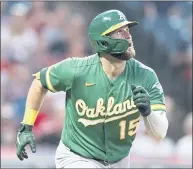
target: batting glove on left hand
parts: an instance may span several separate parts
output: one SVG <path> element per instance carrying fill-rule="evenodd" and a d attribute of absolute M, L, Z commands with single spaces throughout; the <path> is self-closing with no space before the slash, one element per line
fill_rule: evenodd
<path fill-rule="evenodd" d="M 133 94 L 133 99 L 134 103 L 138 109 L 142 116 L 147 116 L 151 113 L 151 109 L 150 98 L 148 93 L 142 86 L 138 86 L 136 87 L 135 85 L 131 85 L 131 87 Z"/>
<path fill-rule="evenodd" d="M 25 157 L 27 160 L 28 156 L 25 150 L 26 145 L 28 145 L 29 144 L 32 151 L 34 154 L 36 151 L 36 146 L 35 139 L 34 135 L 32 131 L 32 126 L 23 124 L 21 124 L 19 129 L 18 130 L 17 138 L 16 143 L 16 145 L 17 155 L 20 160 L 23 160 Z"/>

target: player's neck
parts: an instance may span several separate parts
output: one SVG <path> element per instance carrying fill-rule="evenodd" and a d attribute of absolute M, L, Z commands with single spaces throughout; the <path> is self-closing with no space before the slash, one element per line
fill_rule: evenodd
<path fill-rule="evenodd" d="M 100 58 L 103 68 L 104 71 L 111 80 L 115 79 L 118 76 L 124 71 L 126 63 L 126 61 L 117 59 L 118 58 L 113 57 L 109 55 L 104 55 L 106 56 L 100 57 Z"/>

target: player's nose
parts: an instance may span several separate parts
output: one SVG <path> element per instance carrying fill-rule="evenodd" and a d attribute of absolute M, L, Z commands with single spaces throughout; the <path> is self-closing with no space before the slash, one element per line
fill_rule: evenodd
<path fill-rule="evenodd" d="M 125 39 L 131 39 L 131 34 L 128 32 L 126 32 L 125 37 Z"/>

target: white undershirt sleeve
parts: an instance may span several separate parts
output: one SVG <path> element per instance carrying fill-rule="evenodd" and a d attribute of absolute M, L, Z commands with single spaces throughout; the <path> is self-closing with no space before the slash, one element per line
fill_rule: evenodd
<path fill-rule="evenodd" d="M 143 117 L 145 126 L 148 134 L 156 138 L 157 139 L 162 139 L 166 136 L 168 128 L 168 121 L 166 116 L 166 112 L 164 111 L 152 111 L 152 113 L 150 115 L 146 116 Z"/>

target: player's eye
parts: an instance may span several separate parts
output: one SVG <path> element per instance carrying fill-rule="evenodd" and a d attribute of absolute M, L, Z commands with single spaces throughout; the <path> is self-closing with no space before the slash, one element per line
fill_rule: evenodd
<path fill-rule="evenodd" d="M 126 28 L 116 31 L 116 34 L 119 35 L 120 35 L 126 32 L 129 32 L 129 28 Z"/>
<path fill-rule="evenodd" d="M 129 32 L 129 28 L 126 28 L 125 31 L 128 32 Z"/>

